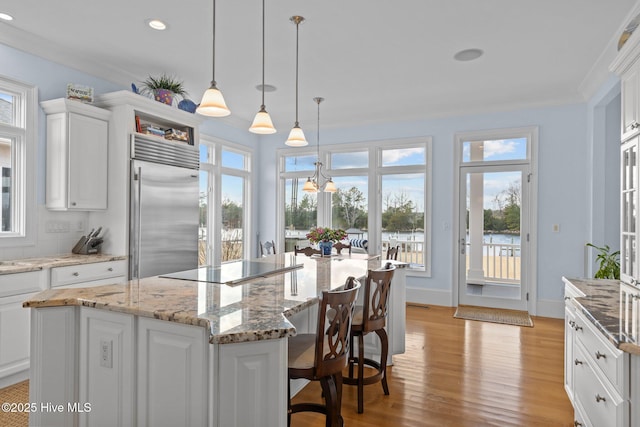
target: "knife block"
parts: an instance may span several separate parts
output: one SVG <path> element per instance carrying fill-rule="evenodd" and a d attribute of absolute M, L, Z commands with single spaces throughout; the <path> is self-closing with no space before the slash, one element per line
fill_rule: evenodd
<path fill-rule="evenodd" d="M 71 253 L 78 254 L 82 254 L 86 255 L 91 254 L 96 254 L 101 252 L 101 248 L 102 242 L 96 245 L 92 245 L 93 239 L 87 239 L 86 236 L 82 236 L 78 242 L 74 246 Z"/>

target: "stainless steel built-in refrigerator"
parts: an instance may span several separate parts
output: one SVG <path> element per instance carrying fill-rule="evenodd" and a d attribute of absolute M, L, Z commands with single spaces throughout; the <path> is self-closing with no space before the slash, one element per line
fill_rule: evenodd
<path fill-rule="evenodd" d="M 131 193 L 129 234 L 130 262 L 129 275 L 131 279 L 159 275 L 198 268 L 199 187 L 199 151 L 197 146 L 168 141 L 159 141 L 133 135 L 131 142 Z"/>

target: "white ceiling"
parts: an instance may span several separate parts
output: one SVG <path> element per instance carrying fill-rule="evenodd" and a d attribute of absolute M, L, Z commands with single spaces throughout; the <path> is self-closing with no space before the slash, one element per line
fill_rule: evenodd
<path fill-rule="evenodd" d="M 601 83 L 616 52 L 617 40 L 637 0 L 404 0 L 400 1 L 366 0 L 266 0 L 266 83 L 277 87 L 277 91 L 266 94 L 266 106 L 284 139 L 295 119 L 295 25 L 289 22 L 290 15 L 303 15 L 307 21 L 300 26 L 300 124 L 308 133 L 316 127 L 316 105 L 312 98 L 320 95 L 326 99 L 321 108 L 322 127 L 337 127 L 428 118 L 536 106 L 581 102 Z M 0 42 L 40 55 L 123 85 L 163 73 L 180 77 L 196 104 L 211 80 L 212 0 L 114 0 L 94 2 L 83 0 L 2 0 L 0 11 L 14 15 L 14 21 L 0 24 Z M 225 120 L 235 126 L 248 126 L 261 102 L 257 86 L 261 81 L 261 0 L 217 0 L 216 57 L 216 79 L 233 114 Z M 486 52 L 479 60 L 459 63 L 452 58 L 458 50 L 478 47 Z M 149 29 L 144 22 L 151 17 L 167 21 L 170 27 L 162 33 Z"/>

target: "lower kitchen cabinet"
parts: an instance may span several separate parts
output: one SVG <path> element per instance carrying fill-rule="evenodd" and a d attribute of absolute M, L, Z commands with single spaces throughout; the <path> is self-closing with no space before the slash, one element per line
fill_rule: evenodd
<path fill-rule="evenodd" d="M 66 307 L 31 308 L 33 352 L 31 372 L 32 384 L 30 401 L 64 405 L 65 411 L 54 413 L 41 411 L 31 415 L 30 425 L 65 426 L 207 426 L 236 427 L 257 425 L 286 426 L 287 384 L 287 338 L 224 344 L 210 344 L 208 330 L 202 327 L 108 311 L 89 307 Z M 70 401 L 75 410 L 68 410 Z"/>
<path fill-rule="evenodd" d="M 46 288 L 47 284 L 45 271 L 39 270 L 30 272 L 0 275 L 0 389 L 28 378 L 30 343 L 30 322 L 29 311 L 22 307 L 23 301 L 30 298 L 35 292 Z"/>
<path fill-rule="evenodd" d="M 55 267 L 51 268 L 50 279 L 50 287 L 55 288 L 66 287 L 64 288 L 87 287 L 119 283 L 127 280 L 127 262 L 123 260 L 75 265 L 71 266 Z"/>

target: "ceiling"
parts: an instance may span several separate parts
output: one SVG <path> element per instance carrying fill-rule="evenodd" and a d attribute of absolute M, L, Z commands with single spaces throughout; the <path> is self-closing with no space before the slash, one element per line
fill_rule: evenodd
<path fill-rule="evenodd" d="M 293 15 L 303 15 L 307 20 L 299 27 L 299 115 L 301 127 L 309 134 L 316 128 L 317 106 L 312 98 L 318 96 L 326 98 L 321 107 L 322 127 L 339 127 L 430 118 L 527 107 L 582 102 L 606 76 L 607 66 L 615 55 L 617 40 L 637 0 L 536 0 L 405 0 L 401 1 L 365 0 L 266 0 L 266 82 L 278 90 L 266 94 L 266 106 L 284 139 L 295 120 L 295 55 L 296 27 L 288 19 Z M 11 14 L 15 20 L 0 24 L 0 42 L 39 55 L 128 87 L 131 82 L 139 83 L 149 75 L 169 74 L 183 80 L 192 100 L 198 103 L 212 76 L 212 0 L 114 0 L 95 2 L 80 0 L 2 0 L 0 11 Z M 216 41 L 216 79 L 233 114 L 224 120 L 234 126 L 247 127 L 261 104 L 261 95 L 255 86 L 261 83 L 261 0 L 217 0 Z M 471 48 L 483 49 L 485 55 L 474 61 L 461 62 L 453 59 L 455 52 Z M 150 17 L 167 21 L 169 28 L 162 32 L 151 30 L 145 23 Z"/>

